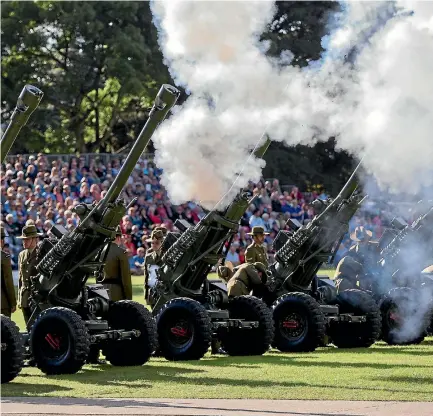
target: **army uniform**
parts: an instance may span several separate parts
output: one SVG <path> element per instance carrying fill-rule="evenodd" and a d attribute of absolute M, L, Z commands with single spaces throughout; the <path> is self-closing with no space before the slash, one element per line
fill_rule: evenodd
<path fill-rule="evenodd" d="M 254 242 L 248 246 L 245 252 L 245 262 L 250 264 L 254 263 L 259 262 L 263 264 L 268 268 L 268 258 L 266 250 L 260 243 L 260 245 Z M 269 233 L 266 233 L 263 227 L 259 226 L 255 226 L 249 234 L 253 236 L 260 235 L 269 235 Z"/>
<path fill-rule="evenodd" d="M 358 289 L 358 277 L 362 272 L 363 268 L 362 264 L 355 260 L 351 256 L 347 255 L 340 260 L 337 266 L 335 274 L 335 282 L 338 293 L 350 289 Z"/>
<path fill-rule="evenodd" d="M 19 253 L 18 260 L 19 279 L 18 284 L 18 307 L 22 309 L 25 322 L 27 323 L 31 315 L 31 306 L 29 300 L 31 294 L 32 276 L 36 276 L 37 272 L 36 268 L 37 264 L 37 248 L 32 249 L 25 249 Z M 26 225 L 22 231 L 22 235 L 16 238 L 25 239 L 36 238 L 42 236 L 43 234 L 38 233 L 35 225 Z"/>
<path fill-rule="evenodd" d="M 156 270 L 161 266 L 162 262 L 162 254 L 161 249 L 155 251 L 151 248 L 149 248 L 146 253 L 145 260 L 143 265 L 144 271 L 144 296 L 147 303 L 151 306 L 155 303 L 152 294 L 152 288 L 155 286 L 157 277 L 156 276 Z M 145 241 L 149 242 L 155 239 L 162 241 L 165 235 L 163 230 L 158 227 L 153 230 L 150 238 Z"/>
<path fill-rule="evenodd" d="M 227 286 L 228 292 L 229 297 L 248 295 L 253 290 L 254 286 L 263 285 L 265 282 L 263 278 L 259 276 L 258 272 L 266 273 L 266 266 L 262 263 L 256 262 L 251 264 L 247 263 L 243 264 L 239 266 L 234 269 L 234 274 L 228 282 Z"/>
<path fill-rule="evenodd" d="M 11 264 L 10 255 L 2 250 L 1 251 L 1 314 L 11 317 L 12 312 L 16 307 L 16 298 Z M 1 227 L 1 237 L 3 240 L 6 236 L 5 230 Z"/>
<path fill-rule="evenodd" d="M 370 289 L 368 280 L 363 271 L 373 271 L 378 260 L 377 253 L 377 242 L 371 240 L 372 234 L 369 230 L 365 230 L 362 226 L 356 228 L 350 237 L 356 244 L 351 246 L 346 256 L 341 259 L 337 266 L 335 274 L 335 281 L 338 293 L 346 290 L 353 289 Z M 360 243 L 366 239 L 366 243 L 360 245 Z"/>
<path fill-rule="evenodd" d="M 111 242 L 104 250 L 108 249 L 108 253 L 106 256 L 102 279 L 97 282 L 102 284 L 109 291 L 110 299 L 113 301 L 126 300 L 132 300 L 132 287 L 131 274 L 128 256 L 126 250 L 125 250 L 114 242 Z"/>

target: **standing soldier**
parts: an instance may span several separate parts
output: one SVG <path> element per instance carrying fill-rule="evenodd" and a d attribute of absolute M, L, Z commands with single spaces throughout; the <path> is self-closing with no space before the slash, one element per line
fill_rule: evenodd
<path fill-rule="evenodd" d="M 122 234 L 119 226 L 116 230 L 116 239 L 106 246 L 105 250 L 109 250 L 105 261 L 103 277 L 98 283 L 102 283 L 105 288 L 109 290 L 110 299 L 113 301 L 126 300 L 132 300 L 132 287 L 131 274 L 128 256 L 126 251 L 121 246 L 121 238 Z"/>
<path fill-rule="evenodd" d="M 1 314 L 11 317 L 11 315 L 16 309 L 16 298 L 11 265 L 10 255 L 2 250 L 1 251 Z M 4 240 L 6 236 L 6 232 L 2 226 L 1 229 L 1 239 L 0 248 L 3 249 L 4 245 Z"/>
<path fill-rule="evenodd" d="M 253 243 L 247 247 L 245 254 L 245 263 L 254 263 L 259 262 L 265 265 L 266 269 L 268 266 L 268 258 L 266 250 L 263 246 L 264 238 L 265 240 L 265 235 L 269 235 L 262 226 L 255 226 L 252 228 L 252 232 L 248 233 L 248 234 L 253 236 Z"/>
<path fill-rule="evenodd" d="M 16 238 L 23 239 L 23 246 L 24 250 L 20 252 L 18 259 L 19 280 L 18 283 L 18 307 L 22 309 L 23 314 L 26 325 L 31 315 L 31 309 L 29 301 L 31 290 L 31 276 L 37 275 L 36 266 L 37 251 L 36 248 L 38 244 L 40 236 L 43 236 L 43 234 L 38 233 L 35 225 L 30 224 L 23 227 L 22 231 L 22 235 Z"/>
<path fill-rule="evenodd" d="M 164 232 L 161 228 L 157 227 L 152 232 L 150 238 L 146 241 L 151 243 L 151 248 L 148 249 L 145 257 L 144 266 L 143 264 L 145 280 L 144 281 L 144 294 L 147 304 L 153 307 L 155 300 L 152 295 L 152 288 L 156 283 L 157 276 L 156 275 L 156 270 L 160 267 L 162 259 L 162 244 L 165 236 Z"/>

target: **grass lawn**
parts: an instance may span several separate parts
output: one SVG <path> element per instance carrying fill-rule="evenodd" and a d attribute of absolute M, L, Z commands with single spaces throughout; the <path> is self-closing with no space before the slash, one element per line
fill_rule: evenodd
<path fill-rule="evenodd" d="M 207 354 L 201 361 L 169 362 L 162 358 L 153 358 L 142 367 L 114 367 L 110 365 L 87 365 L 76 375 L 46 376 L 35 368 L 24 368 L 19 376 L 10 383 L 2 386 L 1 396 L 121 397 L 186 398 L 241 398 L 296 399 L 365 400 L 398 400 L 433 401 L 433 338 L 429 338 L 419 345 L 392 347 L 380 342 L 367 349 L 344 350 L 331 347 L 321 348 L 312 353 L 298 354 L 287 354 L 274 351 L 258 357 L 230 357 Z M 134 276 L 134 298 L 142 302 L 142 279 Z M 22 326 L 21 312 L 12 317 Z"/>

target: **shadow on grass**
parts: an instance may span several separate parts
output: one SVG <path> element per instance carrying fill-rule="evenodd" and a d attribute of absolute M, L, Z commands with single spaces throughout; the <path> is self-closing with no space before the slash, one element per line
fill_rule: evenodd
<path fill-rule="evenodd" d="M 317 358 L 303 355 L 299 357 L 289 357 L 285 355 L 267 355 L 263 356 L 241 357 L 233 357 L 221 356 L 200 361 L 192 361 L 187 364 L 191 366 L 231 367 L 230 366 L 244 367 L 269 365 L 273 366 L 278 365 L 286 366 L 309 367 L 324 367 L 329 369 L 348 368 L 359 368 L 384 369 L 407 368 L 418 368 L 433 367 L 433 365 L 423 365 L 396 363 L 395 364 L 372 362 L 349 362 L 314 360 L 310 360 L 310 358 Z M 339 356 L 339 359 L 344 358 Z"/>
<path fill-rule="evenodd" d="M 375 353 L 383 354 L 398 355 L 426 355 L 431 356 L 433 352 L 427 351 L 420 351 L 420 346 L 427 345 L 428 341 L 422 344 L 410 346 L 389 346 L 385 345 L 382 347 L 377 347 L 373 346 L 368 348 L 342 349 L 337 348 L 329 349 L 317 350 L 313 353 L 320 355 L 329 354 L 360 354 L 367 355 Z M 433 345 L 433 342 L 430 344 Z"/>
<path fill-rule="evenodd" d="M 62 391 L 68 391 L 72 390 L 72 388 L 61 386 L 54 384 L 36 384 L 25 382 L 27 383 L 15 382 L 14 380 L 11 382 L 6 384 L 2 384 L 1 390 L 2 400 L 3 402 L 4 400 L 3 396 L 20 396 L 27 395 L 31 396 L 35 394 L 44 394 L 48 393 L 57 392 L 61 394 Z"/>
<path fill-rule="evenodd" d="M 156 388 L 155 384 L 176 383 L 202 388 L 219 386 L 232 387 L 237 387 L 241 385 L 248 388 L 257 389 L 280 387 L 285 389 L 303 387 L 307 389 L 312 388 L 360 391 L 377 392 L 425 394 L 430 394 L 432 390 L 426 391 L 421 390 L 417 387 L 416 378 L 411 382 L 415 382 L 414 389 L 405 389 L 382 387 L 378 386 L 368 387 L 362 385 L 362 380 L 359 381 L 360 385 L 350 386 L 332 385 L 312 382 L 292 381 L 274 381 L 245 378 L 237 379 L 209 377 L 204 370 L 167 366 L 119 367 L 101 366 L 101 371 L 84 371 L 74 375 L 66 375 L 47 377 L 48 381 L 61 380 L 69 380 L 83 385 L 106 386 L 114 386 L 126 388 L 136 387 L 138 382 L 140 388 L 145 389 Z M 16 395 L 23 392 L 27 388 L 34 395 L 61 390 L 71 390 L 61 387 L 41 384 L 33 385 L 29 388 L 27 384 L 13 383 L 8 386 L 15 384 L 15 388 L 7 388 L 2 392 L 3 396 Z"/>
<path fill-rule="evenodd" d="M 412 376 L 387 376 L 386 379 L 387 382 L 406 383 L 422 384 L 426 384 L 432 386 L 433 386 L 433 377 L 424 378 L 420 377 Z M 379 381 L 383 382 L 385 380 L 382 378 L 370 378 L 370 380 Z"/>
<path fill-rule="evenodd" d="M 231 403 L 226 407 L 217 407 L 193 405 L 185 403 L 164 402 L 164 398 L 160 400 L 152 399 L 141 401 L 122 399 L 89 399 L 67 398 L 63 398 L 60 400 L 54 400 L 56 406 L 86 406 L 90 408 L 93 406 L 99 406 L 103 408 L 142 408 L 149 407 L 179 409 L 212 410 L 218 411 L 245 412 L 252 414 L 256 413 L 274 415 L 287 414 L 299 416 L 335 416 L 335 413 L 303 412 L 295 412 L 287 410 L 282 411 L 274 410 L 256 410 L 248 408 L 243 408 L 239 406 L 234 407 Z M 39 406 L 53 404 L 52 398 L 33 398 L 21 397 L 13 400 L 7 399 L 3 399 L 3 403 L 17 403 L 34 404 Z M 341 416 L 363 416 L 360 415 L 337 413 Z"/>

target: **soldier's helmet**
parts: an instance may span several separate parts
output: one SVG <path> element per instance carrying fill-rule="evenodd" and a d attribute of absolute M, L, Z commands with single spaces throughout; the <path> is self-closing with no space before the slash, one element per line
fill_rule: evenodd
<path fill-rule="evenodd" d="M 263 263 L 259 262 L 255 262 L 254 264 L 253 262 L 253 265 L 258 271 L 264 273 L 262 274 L 267 274 L 267 269 L 265 265 Z"/>

